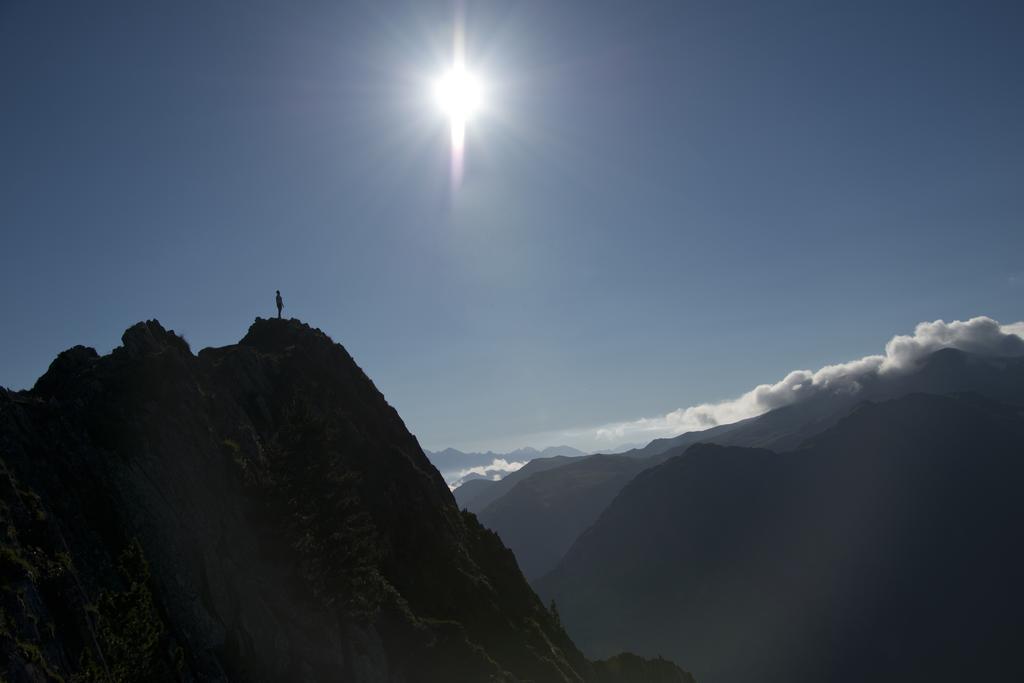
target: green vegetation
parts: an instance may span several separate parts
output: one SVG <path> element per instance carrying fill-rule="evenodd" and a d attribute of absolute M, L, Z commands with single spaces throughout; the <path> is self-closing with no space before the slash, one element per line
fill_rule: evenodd
<path fill-rule="evenodd" d="M 44 624 L 36 610 L 43 586 L 49 586 L 64 573 L 67 561 L 66 555 L 55 553 L 46 533 L 50 518 L 39 496 L 18 482 L 1 460 L 0 462 L 0 586 L 0 661 L 7 660 L 9 666 L 15 662 L 21 662 L 17 666 L 29 666 L 50 681 L 64 682 L 66 677 L 46 658 L 43 645 L 56 638 L 56 625 L 49 619 Z"/>
<path fill-rule="evenodd" d="M 106 682 L 119 683 L 152 679 L 165 630 L 149 586 L 149 569 L 140 544 L 135 540 L 122 550 L 116 564 L 121 587 L 103 591 L 94 605 L 84 604 L 71 555 L 59 541 L 60 535 L 39 496 L 19 483 L 0 461 L 0 580 L 0 660 L 8 660 L 0 670 L 17 679 L 19 667 L 30 665 L 51 681 Z M 45 655 L 54 644 L 63 649 L 69 641 L 78 643 L 66 656 L 75 653 L 80 666 L 77 673 L 64 672 Z"/>
<path fill-rule="evenodd" d="M 83 661 L 82 681 L 111 681 L 118 683 L 152 679 L 164 630 L 149 587 L 149 567 L 138 541 L 133 541 L 119 557 L 118 569 L 126 586 L 124 591 L 107 591 L 102 594 L 95 609 L 99 643 L 108 669 L 105 673 L 87 650 Z"/>

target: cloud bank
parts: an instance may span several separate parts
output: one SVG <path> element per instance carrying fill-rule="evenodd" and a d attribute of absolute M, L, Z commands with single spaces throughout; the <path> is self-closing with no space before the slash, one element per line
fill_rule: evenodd
<path fill-rule="evenodd" d="M 491 463 L 472 467 L 459 470 L 454 473 L 456 478 L 461 479 L 470 475 L 489 476 L 495 473 L 508 473 L 516 471 L 525 465 L 528 461 L 509 461 L 503 458 L 496 458 Z"/>
<path fill-rule="evenodd" d="M 510 461 L 504 458 L 495 458 L 491 463 L 460 469 L 453 472 L 442 472 L 442 475 L 452 490 L 471 478 L 484 478 L 496 481 L 501 479 L 506 475 L 519 469 L 528 463 L 528 460 L 520 461 Z"/>
<path fill-rule="evenodd" d="M 845 363 L 826 366 L 816 371 L 798 370 L 791 372 L 775 384 L 762 384 L 734 399 L 677 409 L 664 415 L 603 425 L 592 432 L 592 437 L 603 443 L 619 442 L 625 439 L 650 439 L 675 436 L 690 431 L 702 430 L 756 416 L 771 410 L 809 398 L 820 391 L 857 393 L 865 379 L 903 373 L 913 370 L 924 357 L 942 348 L 953 348 L 982 355 L 1002 356 L 1024 354 L 1024 322 L 1002 325 L 989 317 L 976 317 L 966 321 L 939 321 L 918 323 L 912 335 L 896 335 L 886 344 L 884 354 L 868 356 Z"/>

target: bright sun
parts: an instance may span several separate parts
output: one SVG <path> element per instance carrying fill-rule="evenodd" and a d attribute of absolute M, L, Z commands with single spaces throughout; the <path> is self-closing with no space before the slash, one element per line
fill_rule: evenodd
<path fill-rule="evenodd" d="M 483 104 L 483 89 L 481 81 L 473 73 L 466 69 L 462 60 L 457 56 L 454 65 L 434 81 L 433 92 L 436 103 L 449 120 L 451 144 L 451 177 L 453 189 L 460 187 L 462 176 L 467 122 L 480 110 Z"/>
<path fill-rule="evenodd" d="M 453 126 L 458 125 L 462 126 L 479 110 L 482 103 L 482 89 L 479 79 L 460 64 L 456 64 L 434 82 L 434 94 L 437 104 L 449 118 Z"/>

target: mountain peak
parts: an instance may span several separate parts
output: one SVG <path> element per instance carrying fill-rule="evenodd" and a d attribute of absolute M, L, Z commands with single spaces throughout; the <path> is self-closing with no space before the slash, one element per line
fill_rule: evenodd
<path fill-rule="evenodd" d="M 122 348 L 129 357 L 138 357 L 154 353 L 158 353 L 169 347 L 174 348 L 187 354 L 191 354 L 188 344 L 184 339 L 172 330 L 166 330 L 156 319 L 137 323 L 126 330 L 122 336 Z"/>
<path fill-rule="evenodd" d="M 35 383 L 32 392 L 46 398 L 61 394 L 69 379 L 77 374 L 80 370 L 96 361 L 99 357 L 94 348 L 77 345 L 62 352 L 53 360 L 45 373 Z"/>
<path fill-rule="evenodd" d="M 303 344 L 327 344 L 334 345 L 335 343 L 327 334 L 295 318 L 288 319 L 264 318 L 257 317 L 239 344 L 252 347 L 265 352 L 280 352 L 291 346 Z"/>

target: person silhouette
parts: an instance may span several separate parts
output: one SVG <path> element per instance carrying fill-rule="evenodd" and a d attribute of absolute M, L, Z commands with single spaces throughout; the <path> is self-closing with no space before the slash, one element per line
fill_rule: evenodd
<path fill-rule="evenodd" d="M 281 319 L 281 314 L 283 306 L 283 300 L 280 291 L 276 289 L 276 303 L 278 315 L 277 314 L 278 319 Z"/>

